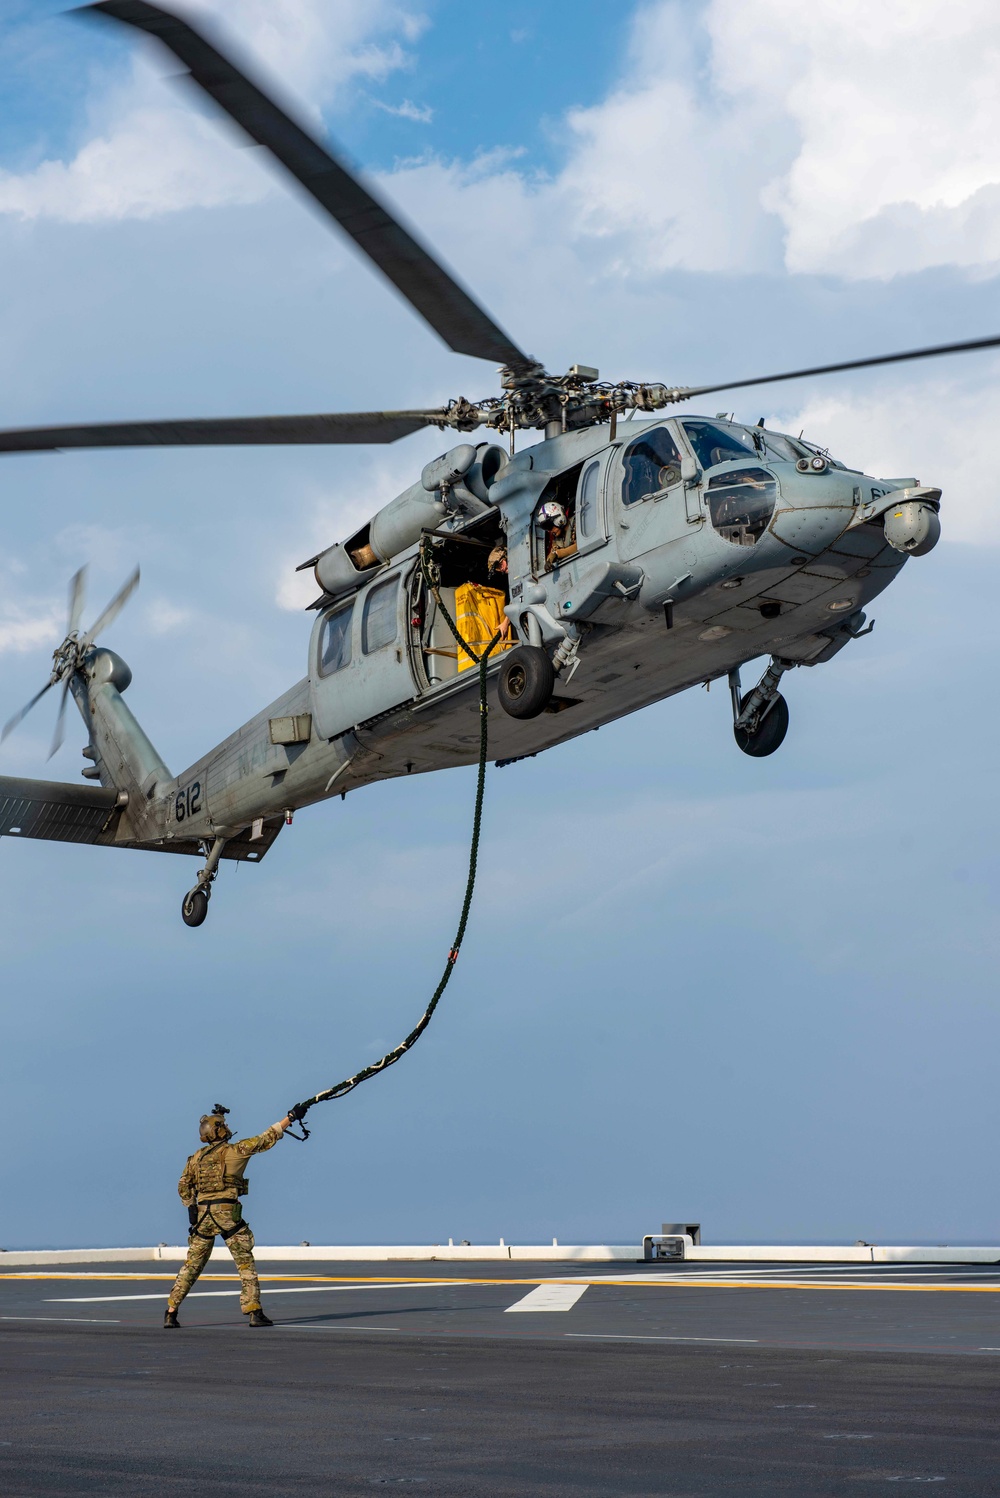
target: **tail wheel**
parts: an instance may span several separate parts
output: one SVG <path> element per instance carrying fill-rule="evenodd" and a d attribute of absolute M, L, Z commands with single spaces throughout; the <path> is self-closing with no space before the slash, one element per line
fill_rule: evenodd
<path fill-rule="evenodd" d="M 753 757 L 765 757 L 776 751 L 784 740 L 789 724 L 789 711 L 787 702 L 780 693 L 776 693 L 772 705 L 767 713 L 759 722 L 755 732 L 750 733 L 745 729 L 734 728 L 734 734 L 738 747 L 745 753 Z"/>
<path fill-rule="evenodd" d="M 551 700 L 555 682 L 555 670 L 545 650 L 535 646 L 518 646 L 505 657 L 498 679 L 498 696 L 501 707 L 510 716 L 520 719 L 530 719 L 540 714 Z"/>
<path fill-rule="evenodd" d="M 182 917 L 186 925 L 193 927 L 199 926 L 205 921 L 208 912 L 209 894 L 204 888 L 197 888 L 185 895 L 182 904 Z"/>

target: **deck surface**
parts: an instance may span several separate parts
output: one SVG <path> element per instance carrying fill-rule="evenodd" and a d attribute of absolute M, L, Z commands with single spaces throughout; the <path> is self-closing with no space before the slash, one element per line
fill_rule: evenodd
<path fill-rule="evenodd" d="M 448 1265 L 436 1263 L 262 1265 L 262 1299 L 276 1327 L 252 1332 L 239 1314 L 236 1279 L 216 1261 L 183 1306 L 181 1331 L 165 1332 L 160 1321 L 175 1267 L 165 1263 L 0 1272 L 0 1490 L 9 1498 L 30 1494 L 347 1495 L 398 1485 L 447 1495 L 576 1494 L 876 1494 L 924 1484 L 956 1495 L 993 1493 L 1000 1459 L 996 1412 L 1000 1383 L 1000 1266 L 713 1265 Z"/>

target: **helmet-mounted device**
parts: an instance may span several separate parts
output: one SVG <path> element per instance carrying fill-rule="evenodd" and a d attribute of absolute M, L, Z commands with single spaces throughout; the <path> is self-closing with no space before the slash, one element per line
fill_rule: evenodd
<path fill-rule="evenodd" d="M 232 1137 L 232 1132 L 225 1121 L 230 1109 L 216 1103 L 210 1113 L 202 1116 L 200 1120 L 199 1136 L 204 1143 L 211 1143 L 226 1141 Z"/>

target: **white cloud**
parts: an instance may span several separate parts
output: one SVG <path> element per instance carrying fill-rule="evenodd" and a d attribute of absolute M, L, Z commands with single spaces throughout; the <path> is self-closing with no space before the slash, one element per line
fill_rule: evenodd
<path fill-rule="evenodd" d="M 300 572 L 294 569 L 299 564 L 286 564 L 281 570 L 275 594 L 275 600 L 279 608 L 289 612 L 300 612 L 307 609 L 309 605 L 317 596 L 320 591 L 311 568 Z"/>
<path fill-rule="evenodd" d="M 567 163 L 553 183 L 533 184 L 536 199 L 550 199 L 573 237 L 602 241 L 622 274 L 683 268 L 700 272 L 774 270 L 882 278 L 946 263 L 977 269 L 1000 264 L 1000 10 L 989 0 L 886 0 L 873 11 L 860 0 L 815 0 L 807 8 L 788 0 L 651 0 L 636 11 L 621 81 L 602 102 L 571 112 L 565 122 Z M 0 174 L 0 213 L 81 221 L 147 216 L 186 207 L 254 201 L 269 192 L 271 180 L 250 153 L 235 151 L 216 120 L 164 86 L 164 58 L 137 39 L 129 73 L 93 100 L 89 138 L 70 161 L 47 161 L 25 175 Z M 411 62 L 407 48 L 426 26 L 425 18 L 385 0 L 212 0 L 197 9 L 261 70 L 297 92 L 298 108 L 312 116 L 356 78 L 382 79 Z M 418 123 L 429 123 L 434 111 L 408 99 L 376 107 Z"/>
<path fill-rule="evenodd" d="M 45 646 L 55 647 L 61 637 L 63 621 L 55 606 L 44 606 L 36 612 L 13 604 L 6 604 L 0 614 L 0 654 L 24 654 Z"/>
<path fill-rule="evenodd" d="M 735 0 L 714 0 L 714 34 L 725 43 L 723 69 L 730 78 L 742 67 L 750 29 L 756 31 L 752 53 L 757 87 L 762 93 L 777 72 L 779 97 L 800 132 L 801 145 L 790 170 L 765 193 L 764 203 L 778 211 L 786 227 L 786 263 L 790 270 L 882 277 L 935 264 L 979 265 L 1000 260 L 1000 94 L 995 86 L 1000 56 L 1000 11 L 988 0 L 885 0 L 875 8 L 854 0 L 821 0 L 805 8 L 780 0 L 742 8 Z"/>
<path fill-rule="evenodd" d="M 154 635 L 163 635 L 175 632 L 193 622 L 196 616 L 192 609 L 178 606 L 166 599 L 152 600 L 146 611 L 147 624 Z"/>
<path fill-rule="evenodd" d="M 655 272 L 677 267 L 709 271 L 753 268 L 765 263 L 768 227 L 758 199 L 781 137 L 772 98 L 751 87 L 731 88 L 719 77 L 714 49 L 706 79 L 697 54 L 702 13 L 710 31 L 716 0 L 703 11 L 669 1 L 646 6 L 637 17 L 622 81 L 607 99 L 589 108 L 573 110 L 567 119 L 572 154 L 558 184 L 579 233 L 605 238 L 624 238 L 621 267 Z"/>
<path fill-rule="evenodd" d="M 797 411 L 767 420 L 770 426 L 796 433 L 803 429 L 807 437 L 829 447 L 835 457 L 874 476 L 890 478 L 908 476 L 941 488 L 943 539 L 984 546 L 1000 544 L 1000 479 L 985 458 L 995 443 L 996 406 L 1000 396 L 1000 370 L 994 370 L 992 379 L 974 389 L 956 380 L 938 378 L 896 388 L 847 396 L 818 394 Z"/>
<path fill-rule="evenodd" d="M 418 105 L 406 98 L 397 107 L 378 100 L 373 101 L 377 107 L 385 113 L 417 123 L 431 123 L 435 113 L 430 105 Z"/>
<path fill-rule="evenodd" d="M 712 0 L 697 9 L 674 0 L 659 0 L 639 13 L 626 76 L 607 101 L 569 116 L 575 149 L 562 183 L 576 199 L 579 228 L 602 237 L 626 233 L 641 265 L 654 269 L 749 270 L 766 265 L 778 226 L 783 231 L 785 268 L 798 272 L 882 278 L 935 265 L 984 266 L 1000 262 L 1000 96 L 995 83 L 1000 61 L 1000 12 L 991 0 L 887 0 L 874 8 L 860 0 L 752 0 Z"/>
<path fill-rule="evenodd" d="M 272 179 L 252 153 L 233 149 L 231 133 L 221 129 L 212 109 L 197 109 L 187 89 L 170 89 L 163 74 L 179 71 L 166 53 L 135 34 L 133 57 L 126 76 L 97 90 L 91 104 L 90 137 L 71 161 L 48 160 L 26 174 L 0 173 L 0 214 L 80 222 L 147 217 L 184 208 L 252 202 L 271 191 Z M 318 122 L 319 108 L 356 77 L 380 80 L 407 62 L 407 51 L 393 35 L 384 42 L 376 40 L 381 32 L 395 30 L 411 41 L 421 30 L 422 20 L 399 10 L 390 0 L 256 0 L 217 0 L 191 10 L 239 61 L 244 52 L 251 75 L 276 78 L 279 99 L 293 90 L 292 108 Z"/>

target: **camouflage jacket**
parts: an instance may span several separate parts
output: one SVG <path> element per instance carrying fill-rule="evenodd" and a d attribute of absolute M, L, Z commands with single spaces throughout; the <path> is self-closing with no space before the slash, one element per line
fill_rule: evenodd
<path fill-rule="evenodd" d="M 249 1186 L 243 1177 L 250 1157 L 274 1147 L 285 1131 L 275 1124 L 259 1135 L 236 1141 L 223 1142 L 207 1145 L 188 1158 L 178 1185 L 178 1192 L 185 1206 L 190 1207 L 197 1202 L 218 1201 L 234 1201 L 247 1193 Z"/>

